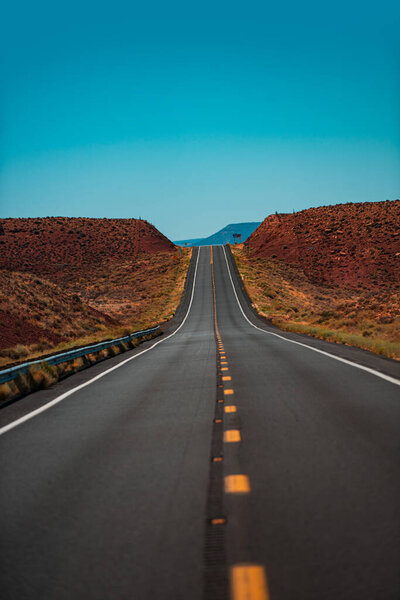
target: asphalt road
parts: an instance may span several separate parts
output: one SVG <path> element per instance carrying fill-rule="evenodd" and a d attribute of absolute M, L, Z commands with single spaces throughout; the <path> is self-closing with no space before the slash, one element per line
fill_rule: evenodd
<path fill-rule="evenodd" d="M 388 600 L 400 598 L 400 495 L 399 476 L 400 442 L 400 367 L 395 363 L 360 351 L 277 331 L 258 321 L 246 302 L 229 257 L 222 247 L 200 249 L 193 290 L 189 285 L 187 302 L 193 299 L 186 319 L 174 334 L 88 369 L 43 392 L 37 392 L 1 411 L 1 597 L 5 600 L 35 599 L 136 600 L 205 599 L 265 600 L 269 595 L 263 579 L 267 578 L 270 598 L 275 600 Z"/>

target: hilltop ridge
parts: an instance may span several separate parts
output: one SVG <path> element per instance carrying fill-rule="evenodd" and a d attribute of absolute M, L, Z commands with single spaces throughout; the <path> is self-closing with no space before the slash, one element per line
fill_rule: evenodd
<path fill-rule="evenodd" d="M 152 225 L 146 221 L 135 219 L 116 219 L 52 217 L 44 218 L 14 218 L 0 219 L 0 249 L 0 269 L 33 273 L 47 277 L 53 281 L 61 281 L 68 277 L 78 269 L 89 269 L 102 263 L 111 262 L 120 262 L 125 259 L 133 260 L 140 252 L 153 254 L 159 252 L 174 252 L 175 245 Z"/>
<path fill-rule="evenodd" d="M 316 282 L 355 286 L 359 284 L 380 285 L 400 282 L 400 200 L 392 201 L 342 204 L 308 209 L 292 214 L 276 214 L 268 216 L 248 239 L 249 254 L 254 257 L 275 258 L 288 264 L 300 267 L 309 278 Z"/>
<path fill-rule="evenodd" d="M 179 249 L 149 222 L 137 219 L 107 219 L 49 217 L 45 218 L 0 219 L 0 314 L 1 318 L 0 337 L 1 363 L 53 348 L 59 344 L 75 344 L 77 339 L 85 343 L 107 337 L 117 337 L 125 332 L 144 328 L 170 318 L 179 300 L 191 251 Z"/>
<path fill-rule="evenodd" d="M 298 213 L 269 215 L 250 237 L 246 245 L 231 247 L 248 293 L 259 313 L 281 328 L 363 348 L 400 360 L 400 200 L 384 202 L 345 204 L 307 209 Z"/>

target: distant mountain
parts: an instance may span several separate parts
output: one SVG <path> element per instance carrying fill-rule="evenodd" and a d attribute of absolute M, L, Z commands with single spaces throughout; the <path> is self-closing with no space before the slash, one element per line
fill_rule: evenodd
<path fill-rule="evenodd" d="M 203 238 L 197 238 L 195 239 L 191 239 L 181 240 L 173 242 L 175 245 L 182 246 L 192 246 L 199 245 L 199 242 L 202 242 Z"/>
<path fill-rule="evenodd" d="M 181 240 L 173 242 L 177 245 L 197 246 L 216 245 L 221 245 L 234 242 L 233 234 L 240 234 L 242 238 L 238 241 L 244 242 L 257 228 L 262 223 L 258 222 L 249 222 L 243 223 L 229 224 L 222 229 L 210 236 L 205 238 Z"/>

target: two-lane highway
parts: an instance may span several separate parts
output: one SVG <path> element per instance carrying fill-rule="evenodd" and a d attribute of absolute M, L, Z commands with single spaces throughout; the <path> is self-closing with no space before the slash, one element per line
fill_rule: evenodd
<path fill-rule="evenodd" d="M 387 376 L 379 376 L 383 360 L 354 351 L 348 363 L 325 353 L 338 353 L 333 346 L 283 333 L 253 321 L 237 280 L 229 254 L 223 247 L 203 248 L 195 255 L 196 269 L 193 284 L 187 291 L 191 301 L 185 319 L 173 336 L 162 338 L 143 352 L 140 348 L 61 382 L 50 391 L 37 393 L 1 412 L 1 596 L 5 599 L 126 599 L 145 600 L 243 598 L 265 600 L 307 599 L 390 600 L 400 597 L 399 439 L 400 405 L 397 365 L 387 361 Z M 360 363 L 368 362 L 367 371 L 356 367 Z M 32 413 L 40 405 L 43 412 Z"/>

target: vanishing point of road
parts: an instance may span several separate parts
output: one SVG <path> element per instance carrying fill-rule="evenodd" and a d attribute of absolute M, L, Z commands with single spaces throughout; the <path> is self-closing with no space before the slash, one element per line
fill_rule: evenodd
<path fill-rule="evenodd" d="M 291 600 L 394 600 L 400 598 L 400 492 L 399 479 L 400 445 L 400 365 L 360 350 L 280 331 L 259 320 L 250 307 L 228 249 L 222 247 L 195 249 L 180 317 L 169 332 L 135 350 L 98 364 L 49 388 L 31 395 L 1 410 L 1 596 L 3 600 Z"/>

